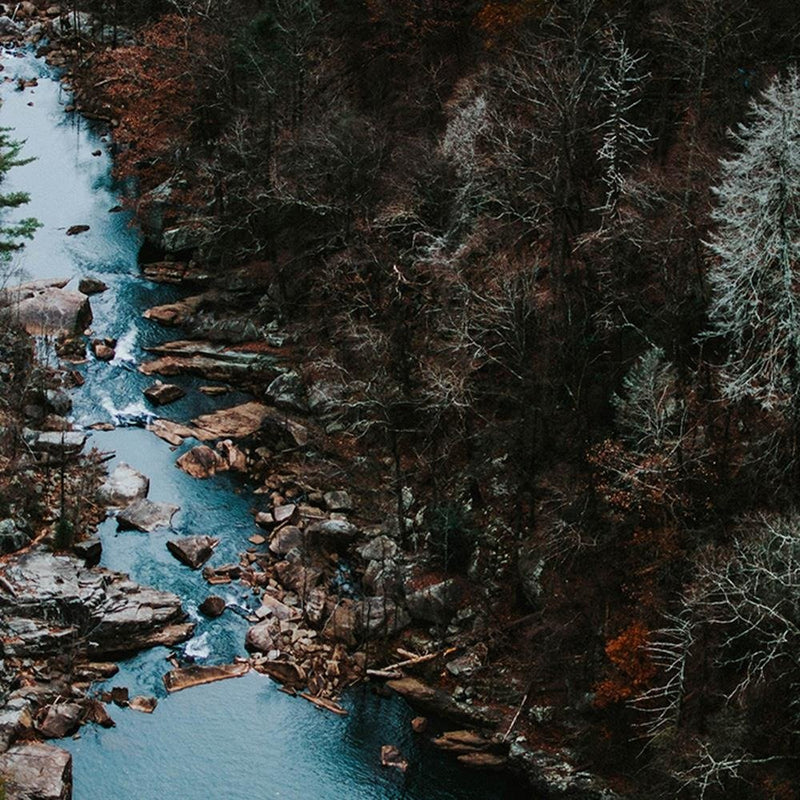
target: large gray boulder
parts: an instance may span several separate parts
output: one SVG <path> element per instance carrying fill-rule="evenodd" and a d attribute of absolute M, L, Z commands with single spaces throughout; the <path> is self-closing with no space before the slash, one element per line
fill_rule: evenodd
<path fill-rule="evenodd" d="M 5 793 L 9 800 L 70 800 L 72 796 L 72 759 L 70 754 L 64 750 L 42 743 L 34 742 L 16 745 L 0 756 L 0 775 L 4 775 L 5 785 Z"/>
<path fill-rule="evenodd" d="M 170 527 L 172 518 L 180 507 L 172 504 L 161 502 L 155 502 L 143 498 L 135 501 L 118 514 L 117 521 L 120 529 L 134 529 L 146 532 L 151 532 L 157 529 Z"/>
<path fill-rule="evenodd" d="M 137 500 L 146 498 L 149 490 L 149 479 L 143 474 L 124 462 L 120 462 L 107 477 L 98 491 L 98 499 L 103 505 L 115 507 L 125 507 Z"/>
<path fill-rule="evenodd" d="M 88 437 L 86 433 L 79 431 L 34 431 L 26 430 L 23 434 L 26 441 L 33 452 L 48 455 L 60 459 L 75 457 L 82 451 Z"/>
<path fill-rule="evenodd" d="M 18 322 L 30 335 L 71 335 L 82 332 L 92 321 L 92 312 L 88 297 L 81 293 L 53 287 L 49 287 L 22 300 L 13 302 L 2 310 L 2 314 L 8 319 Z"/>
<path fill-rule="evenodd" d="M 166 546 L 173 556 L 184 564 L 193 569 L 198 569 L 213 555 L 214 549 L 219 543 L 219 538 L 201 535 L 181 538 L 167 541 Z"/>

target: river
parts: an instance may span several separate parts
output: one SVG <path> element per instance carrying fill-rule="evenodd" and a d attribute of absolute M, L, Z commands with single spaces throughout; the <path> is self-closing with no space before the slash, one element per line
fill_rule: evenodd
<path fill-rule="evenodd" d="M 78 737 L 61 743 L 74 755 L 74 800 L 189 800 L 195 798 L 313 800 L 331 799 L 487 800 L 530 795 L 502 776 L 464 771 L 410 731 L 411 711 L 400 698 L 380 699 L 365 688 L 349 692 L 342 701 L 350 716 L 339 718 L 279 692 L 276 684 L 258 673 L 166 696 L 161 677 L 170 668 L 167 649 L 155 648 L 125 662 L 110 685 L 128 686 L 132 694 L 156 695 L 160 704 L 152 715 L 111 707 L 114 729 L 85 726 Z M 4 53 L 0 124 L 14 129 L 14 138 L 25 140 L 24 154 L 36 160 L 10 172 L 2 189 L 28 191 L 32 199 L 19 216 L 35 216 L 43 226 L 14 262 L 25 278 L 74 277 L 92 275 L 108 283 L 109 290 L 92 298 L 95 335 L 120 339 L 115 360 L 108 364 L 91 359 L 79 368 L 87 382 L 73 393 L 73 423 L 78 427 L 113 421 L 116 430 L 91 434 L 90 445 L 134 466 L 151 478 L 150 498 L 182 506 L 172 525 L 179 534 L 211 534 L 222 539 L 211 564 L 235 561 L 255 531 L 250 510 L 254 500 L 246 485 L 225 475 L 198 482 L 175 467 L 175 459 L 191 442 L 176 451 L 137 424 L 148 411 L 140 392 L 150 381 L 135 370 L 146 346 L 175 336 L 142 318 L 142 310 L 178 296 L 176 290 L 142 280 L 136 262 L 141 239 L 128 213 L 109 211 L 120 203 L 111 176 L 108 139 L 79 116 L 63 112 L 70 99 L 47 66 L 29 54 Z M 196 607 L 210 591 L 200 575 L 177 563 L 163 545 L 167 534 L 118 533 L 113 518 L 100 525 L 104 566 L 129 573 L 135 581 L 178 593 L 197 628 L 194 638 L 182 647 L 200 663 L 225 663 L 242 653 L 246 621 L 230 609 L 213 622 L 199 615 Z M 178 378 L 188 395 L 160 413 L 181 421 L 242 399 L 241 394 L 212 399 L 197 391 L 198 379 Z M 412 764 L 405 775 L 379 766 L 382 744 L 396 744 Z M 233 583 L 222 592 L 230 604 L 247 610 L 255 599 Z M 89 224 L 89 232 L 68 237 L 65 229 L 76 224 Z M 17 90 L 16 78 L 38 78 L 38 86 Z"/>

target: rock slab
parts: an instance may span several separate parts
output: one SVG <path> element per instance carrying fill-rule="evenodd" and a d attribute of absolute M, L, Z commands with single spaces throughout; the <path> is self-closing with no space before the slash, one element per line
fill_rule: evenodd
<path fill-rule="evenodd" d="M 16 745 L 0 756 L 0 773 L 5 777 L 7 800 L 69 800 L 72 796 L 72 758 L 68 752 L 50 745 L 38 743 Z"/>

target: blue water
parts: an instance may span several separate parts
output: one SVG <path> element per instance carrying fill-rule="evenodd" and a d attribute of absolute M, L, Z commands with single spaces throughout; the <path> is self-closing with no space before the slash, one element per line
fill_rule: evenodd
<path fill-rule="evenodd" d="M 155 695 L 160 701 L 154 715 L 110 707 L 117 728 L 84 727 L 79 738 L 61 743 L 74 754 L 74 800 L 250 800 L 272 798 L 312 800 L 402 798 L 413 800 L 489 800 L 530 795 L 498 776 L 465 772 L 410 732 L 411 709 L 400 699 L 380 699 L 365 688 L 349 692 L 342 701 L 351 713 L 342 719 L 280 692 L 272 681 L 256 673 L 166 696 L 162 680 L 170 651 L 157 647 L 126 662 L 110 684 L 129 687 L 131 693 Z M 146 346 L 172 337 L 140 316 L 147 307 L 174 299 L 176 291 L 140 279 L 136 259 L 141 240 L 127 213 L 108 213 L 119 201 L 110 173 L 109 143 L 79 116 L 62 111 L 69 98 L 44 64 L 27 54 L 23 59 L 6 53 L 1 78 L 38 77 L 39 86 L 19 92 L 11 81 L 0 84 L 0 124 L 15 128 L 15 137 L 26 140 L 25 153 L 37 160 L 10 172 L 2 191 L 22 190 L 31 193 L 31 202 L 19 216 L 35 216 L 44 226 L 15 260 L 7 284 L 30 278 L 74 277 L 97 275 L 109 285 L 109 291 L 92 298 L 94 334 L 121 339 L 117 360 L 109 364 L 90 360 L 78 368 L 88 380 L 74 395 L 73 421 L 79 426 L 120 419 L 120 411 L 145 411 L 141 390 L 151 381 L 134 370 Z M 150 498 L 181 505 L 172 525 L 179 534 L 212 534 L 221 540 L 211 564 L 236 561 L 255 530 L 250 509 L 259 502 L 246 486 L 224 475 L 208 481 L 193 480 L 175 467 L 175 459 L 192 441 L 176 451 L 144 429 L 129 427 L 93 434 L 89 444 L 133 465 L 151 478 Z M 103 566 L 129 573 L 137 581 L 178 593 L 198 626 L 194 639 L 183 647 L 201 663 L 225 663 L 242 652 L 247 622 L 229 608 L 217 621 L 201 618 L 196 607 L 210 591 L 200 575 L 179 564 L 165 549 L 168 533 L 117 532 L 113 518 L 102 524 Z M 178 379 L 189 393 L 165 413 L 181 421 L 220 405 L 231 405 L 242 399 L 238 394 L 214 399 L 197 392 L 198 379 Z M 381 745 L 396 744 L 412 764 L 405 775 L 379 766 Z M 244 611 L 255 601 L 247 590 L 233 583 L 213 590 Z M 67 238 L 65 228 L 77 224 L 90 224 L 89 232 Z"/>

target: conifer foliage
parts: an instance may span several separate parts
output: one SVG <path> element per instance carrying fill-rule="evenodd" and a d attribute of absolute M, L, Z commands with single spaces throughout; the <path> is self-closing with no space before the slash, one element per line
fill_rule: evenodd
<path fill-rule="evenodd" d="M 795 68 L 784 78 L 773 79 L 760 101 L 753 104 L 749 121 L 741 125 L 733 137 L 740 153 L 721 163 L 722 181 L 716 190 L 718 205 L 712 215 L 717 227 L 709 246 L 718 260 L 707 276 L 714 294 L 709 312 L 713 333 L 727 338 L 731 350 L 723 374 L 723 390 L 732 400 L 750 396 L 766 408 L 784 409 L 800 389 L 800 195 L 800 78 Z"/>

